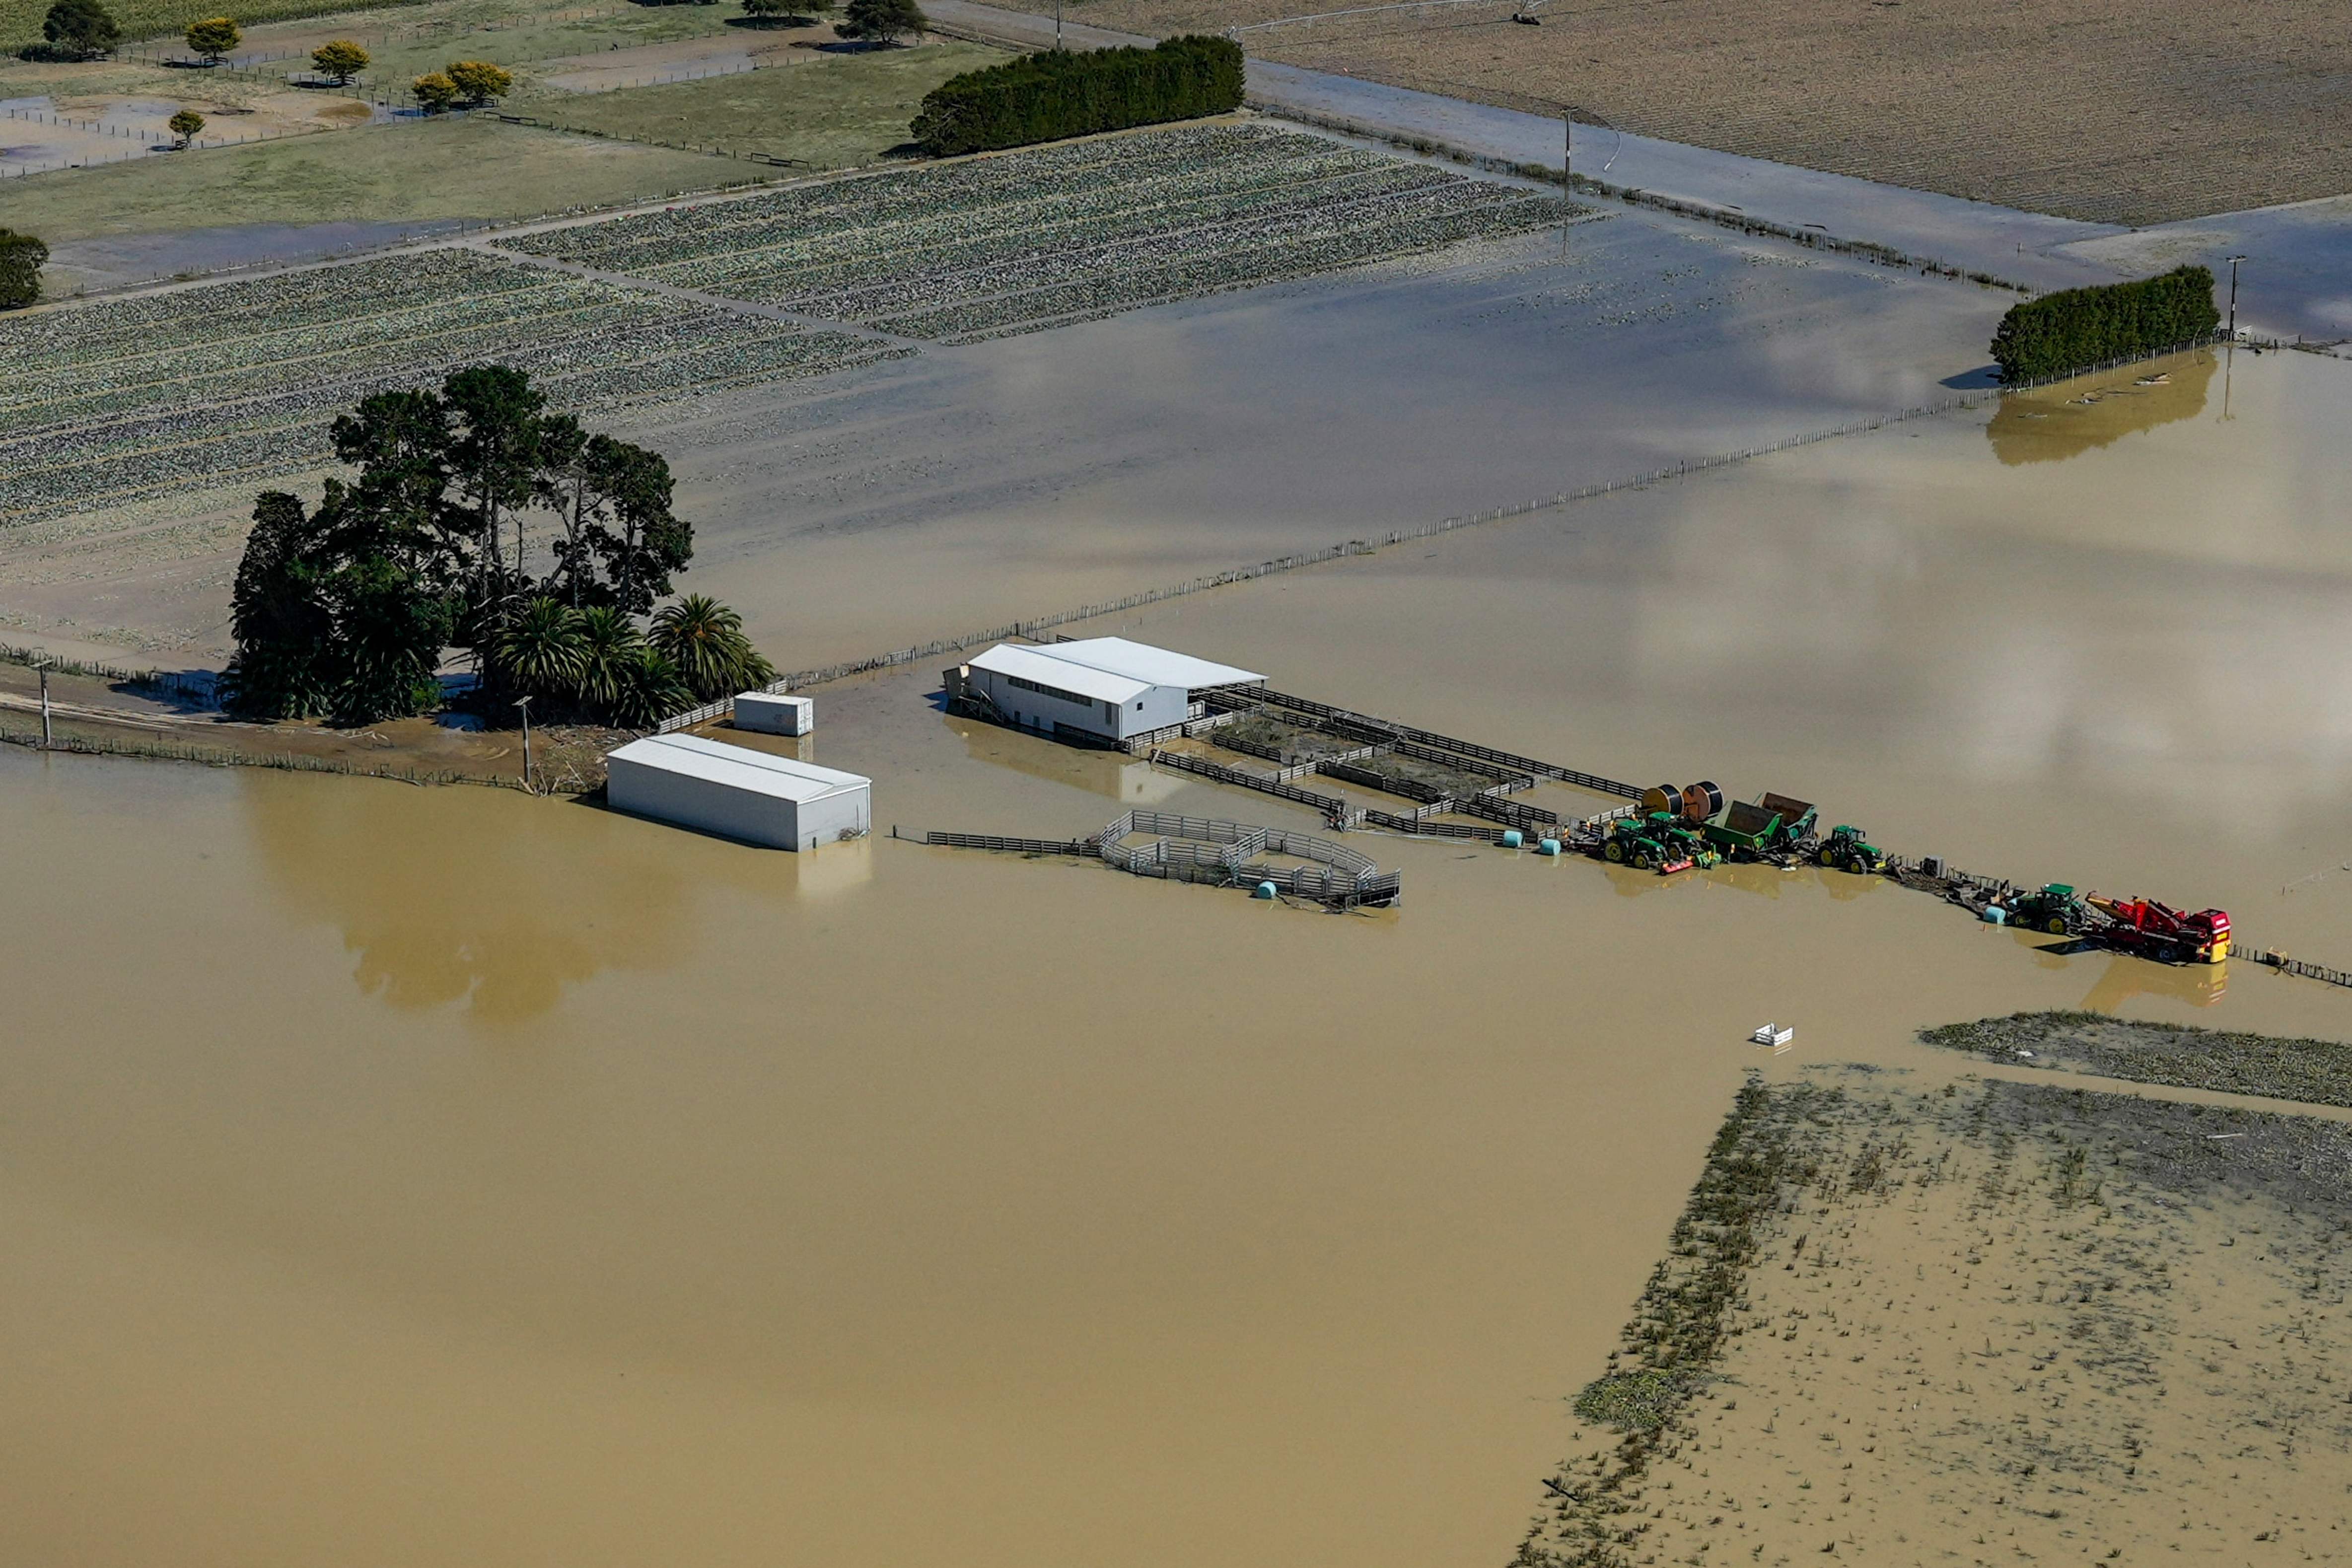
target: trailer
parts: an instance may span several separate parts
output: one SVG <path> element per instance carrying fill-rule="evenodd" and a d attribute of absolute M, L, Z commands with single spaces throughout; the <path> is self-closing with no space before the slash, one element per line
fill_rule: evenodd
<path fill-rule="evenodd" d="M 1805 857 L 1812 847 L 1811 833 L 1817 816 L 1811 804 L 1768 792 L 1753 802 L 1735 802 L 1700 826 L 1703 836 L 1727 858 L 1761 860 L 1787 865 Z"/>

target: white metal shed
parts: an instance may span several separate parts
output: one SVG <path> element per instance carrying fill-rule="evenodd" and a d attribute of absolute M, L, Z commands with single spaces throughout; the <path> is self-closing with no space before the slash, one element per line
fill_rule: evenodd
<path fill-rule="evenodd" d="M 607 755 L 607 800 L 615 809 L 747 842 L 796 851 L 871 830 L 870 778 L 695 736 L 677 734 L 642 738 Z"/>
<path fill-rule="evenodd" d="M 1053 731 L 1066 730 L 1113 742 L 1185 722 L 1196 693 L 1208 688 L 1264 682 L 1256 673 L 1115 637 L 1039 645 L 1002 644 L 971 659 L 963 678 L 1014 724 Z"/>

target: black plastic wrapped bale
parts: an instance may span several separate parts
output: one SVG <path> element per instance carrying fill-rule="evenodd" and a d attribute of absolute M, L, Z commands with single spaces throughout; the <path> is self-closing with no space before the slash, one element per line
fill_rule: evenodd
<path fill-rule="evenodd" d="M 1682 793 L 1681 815 L 1689 822 L 1699 823 L 1710 820 L 1723 808 L 1724 797 L 1720 787 L 1712 781 L 1702 781 L 1686 787 Z"/>

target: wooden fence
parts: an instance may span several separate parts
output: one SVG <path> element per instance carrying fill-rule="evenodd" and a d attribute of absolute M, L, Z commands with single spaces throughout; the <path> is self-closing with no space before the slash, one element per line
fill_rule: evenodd
<path fill-rule="evenodd" d="M 971 834 L 933 830 L 926 833 L 923 842 L 927 845 L 1013 852 L 1036 855 L 1094 856 L 1100 847 L 1093 839 L 1050 840 Z"/>
<path fill-rule="evenodd" d="M 1150 754 L 1150 762 L 1241 787 L 1249 788 L 1312 807 L 1329 816 L 1347 816 L 1352 809 L 1346 800 L 1309 791 L 1267 775 L 1255 774 L 1182 753 L 1155 748 Z"/>

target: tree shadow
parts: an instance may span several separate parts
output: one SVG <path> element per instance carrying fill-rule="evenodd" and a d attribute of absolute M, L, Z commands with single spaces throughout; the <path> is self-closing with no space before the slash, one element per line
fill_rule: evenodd
<path fill-rule="evenodd" d="M 138 679 L 110 681 L 108 689 L 118 695 L 133 697 L 158 705 L 175 715 L 218 715 L 221 711 L 218 691 L 218 672 L 208 668 L 194 668 L 179 670 L 155 670 Z"/>
<path fill-rule="evenodd" d="M 724 25 L 730 27 L 760 31 L 781 31 L 808 28 L 822 25 L 821 18 L 814 15 L 793 15 L 777 16 L 742 16 L 727 18 Z"/>
<path fill-rule="evenodd" d="M 1943 379 L 1938 384 L 1957 390 L 1973 390 L 1993 387 L 2000 384 L 1998 364 L 1990 363 Z"/>

